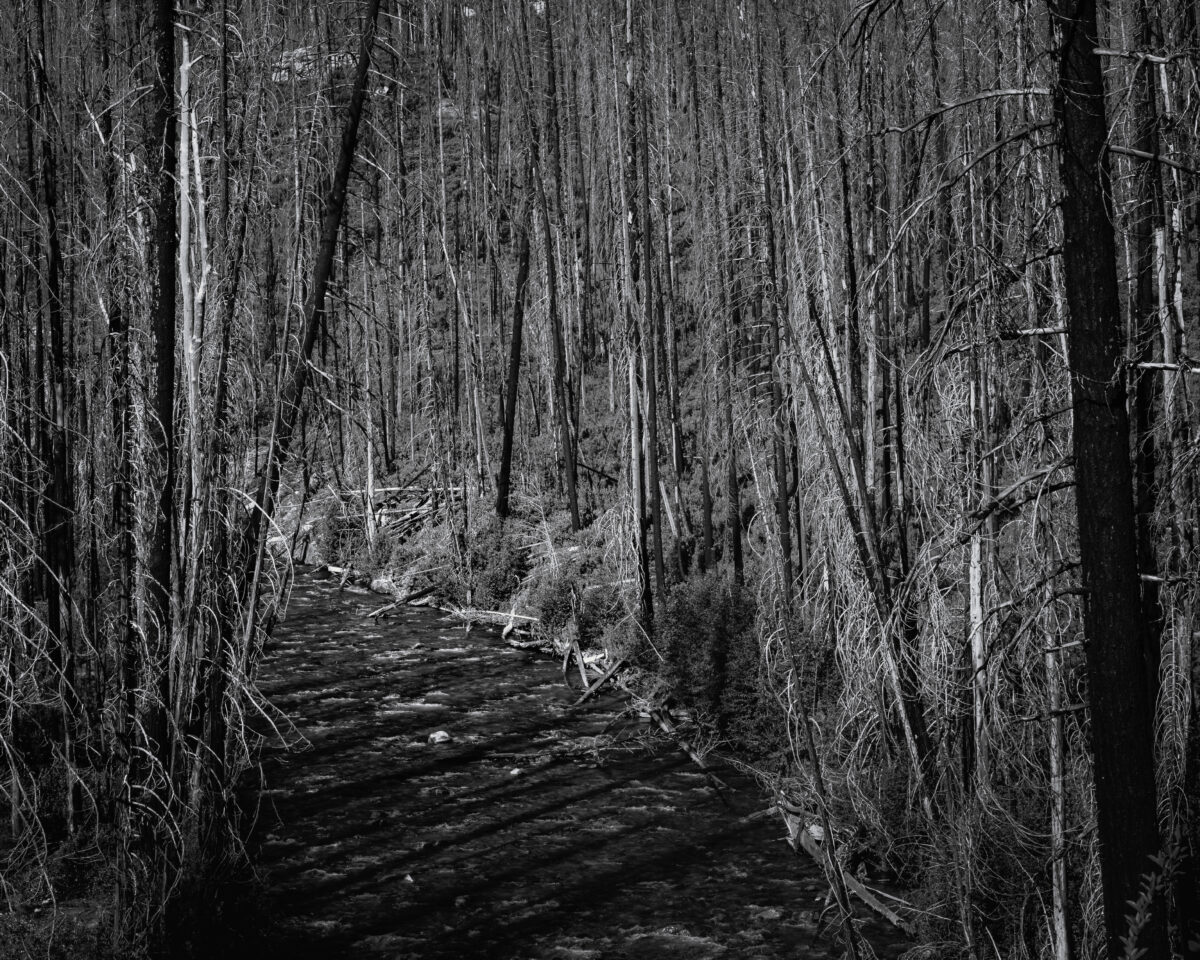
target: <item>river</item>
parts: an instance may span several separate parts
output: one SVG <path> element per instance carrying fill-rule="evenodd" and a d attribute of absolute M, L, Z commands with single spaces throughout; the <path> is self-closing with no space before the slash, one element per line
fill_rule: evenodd
<path fill-rule="evenodd" d="M 819 958 L 840 956 L 832 911 L 819 923 L 827 886 L 811 860 L 793 853 L 755 784 L 724 767 L 717 787 L 675 744 L 629 712 L 619 692 L 605 692 L 580 707 L 553 659 L 507 646 L 493 631 L 466 628 L 434 610 L 407 607 L 377 621 L 366 615 L 383 601 L 363 590 L 300 577 L 260 670 L 261 689 L 294 727 L 283 731 L 293 747 L 269 742 L 264 758 L 265 781 L 254 844 L 267 894 L 268 955 L 293 958 L 382 956 L 418 960 L 484 958 L 536 960 L 657 960 L 661 958 Z M 867 917 L 864 929 L 882 957 L 902 951 L 885 926 Z"/>

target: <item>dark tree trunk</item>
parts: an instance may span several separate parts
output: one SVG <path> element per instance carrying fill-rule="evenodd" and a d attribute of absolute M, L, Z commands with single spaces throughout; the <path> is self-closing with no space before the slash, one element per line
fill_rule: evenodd
<path fill-rule="evenodd" d="M 359 127 L 367 96 L 368 75 L 380 1 L 367 0 L 352 97 L 348 107 L 337 164 L 323 207 L 321 236 L 317 254 L 311 291 L 306 305 L 303 335 L 290 378 L 284 386 L 276 407 L 272 447 L 261 478 L 255 506 L 248 519 L 244 544 L 248 576 L 252 579 L 263 518 L 273 514 L 275 496 L 290 449 L 308 379 L 309 361 L 324 319 L 326 296 L 332 273 L 351 171 L 356 152 Z"/>
<path fill-rule="evenodd" d="M 767 316 L 768 344 L 769 354 L 767 358 L 772 434 L 772 470 L 775 483 L 774 498 L 785 598 L 791 599 L 794 581 L 787 470 L 788 461 L 785 405 L 781 371 L 781 305 L 787 301 L 783 279 L 787 272 L 779 270 L 775 224 L 775 196 L 773 186 L 775 160 L 769 148 L 765 95 L 764 72 L 765 53 L 761 48 L 761 32 L 757 61 L 758 139 L 759 163 L 762 180 L 762 257 L 764 273 L 764 310 Z"/>
<path fill-rule="evenodd" d="M 530 252 L 528 224 L 522 223 L 513 225 L 518 232 L 518 260 L 505 399 L 503 414 L 503 432 L 500 468 L 497 483 L 496 513 L 501 519 L 509 516 L 509 500 L 514 428 L 519 396 L 518 392 L 524 320 L 525 296 L 529 276 Z"/>
<path fill-rule="evenodd" d="M 151 751 L 165 770 L 170 766 L 171 740 L 166 711 L 171 701 L 169 660 L 172 629 L 171 576 L 175 509 L 174 412 L 176 325 L 176 263 L 179 241 L 176 222 L 176 116 L 174 90 L 176 67 L 173 0 L 154 0 L 154 33 L 155 55 L 152 84 L 153 112 L 149 149 L 155 178 L 154 195 L 153 282 L 151 302 L 155 369 L 153 403 L 155 451 L 164 471 L 149 547 L 147 573 L 150 670 L 159 674 L 158 699 L 150 708 L 144 724 Z"/>
<path fill-rule="evenodd" d="M 1086 592 L 1085 623 L 1093 759 L 1108 956 L 1125 956 L 1122 939 L 1130 933 L 1131 905 L 1148 875 L 1157 868 L 1151 860 L 1160 850 L 1156 813 L 1153 719 L 1144 653 L 1145 626 L 1141 614 L 1129 424 L 1123 364 L 1125 341 L 1118 291 L 1103 79 L 1098 57 L 1096 0 L 1060 0 L 1052 5 L 1063 40 L 1054 107 L 1061 127 L 1061 154 L 1064 275 L 1069 316 L 1068 326 L 1081 567 Z M 1164 908 L 1160 899 L 1148 905 L 1149 914 L 1135 941 L 1152 958 L 1167 956 Z"/>
<path fill-rule="evenodd" d="M 556 76 L 554 61 L 550 10 L 545 13 L 544 49 L 547 60 L 547 111 L 545 136 L 540 138 L 531 104 L 527 104 L 529 130 L 537 167 L 532 178 L 538 198 L 545 244 L 546 272 L 552 355 L 552 390 L 562 458 L 562 471 L 572 530 L 581 529 L 577 482 L 578 467 L 570 406 L 573 394 L 566 369 L 566 351 L 559 297 L 555 226 L 561 226 L 562 211 L 561 192 L 562 171 L 560 155 Z M 526 57 L 531 91 L 533 87 L 533 59 L 530 51 Z"/>
<path fill-rule="evenodd" d="M 1159 456 L 1154 431 L 1161 409 L 1161 371 L 1134 368 L 1132 380 L 1135 420 L 1135 448 L 1134 471 L 1139 573 L 1149 576 L 1141 584 L 1143 617 L 1146 624 L 1146 675 L 1152 704 L 1158 696 L 1159 646 L 1164 625 L 1158 580 L 1157 533 L 1154 517 Z M 1157 244 L 1156 231 L 1163 225 L 1163 203 L 1159 165 L 1150 159 L 1142 159 L 1137 169 L 1136 207 L 1131 222 L 1134 263 L 1133 315 L 1131 352 L 1141 363 L 1159 359 L 1160 352 L 1154 348 L 1162 339 L 1156 286 Z M 1135 94 L 1137 101 L 1133 146 L 1148 157 L 1157 155 L 1159 136 L 1153 64 L 1142 62 L 1136 67 Z M 1154 49 L 1145 0 L 1137 0 L 1136 23 L 1139 50 Z"/>
<path fill-rule="evenodd" d="M 74 562 L 74 503 L 68 435 L 68 380 L 62 275 L 63 261 L 58 209 L 58 178 L 52 135 L 49 80 L 45 67 L 49 54 L 46 38 L 44 1 L 39 0 L 37 7 L 39 57 L 33 58 L 36 72 L 36 116 L 41 134 L 41 182 L 44 207 L 47 311 L 50 338 L 48 416 L 48 433 L 43 454 L 49 477 L 43 496 L 44 552 L 47 565 L 47 624 L 55 645 L 51 654 L 61 678 L 64 716 L 64 751 L 73 765 L 72 725 L 77 705 L 71 617 L 71 585 Z M 67 798 L 68 826 L 73 830 L 75 813 L 81 798 L 78 785 L 70 774 Z"/>
<path fill-rule="evenodd" d="M 723 367 L 724 379 L 724 402 L 723 406 L 724 426 L 727 437 L 727 491 L 727 532 L 734 582 L 740 586 L 744 577 L 742 543 L 742 528 L 733 408 L 734 335 L 731 329 L 730 321 L 726 320 L 725 339 L 725 354 Z"/>
<path fill-rule="evenodd" d="M 665 599 L 666 593 L 659 456 L 658 423 L 658 331 L 660 322 L 654 260 L 653 229 L 650 206 L 651 187 L 649 169 L 649 127 L 648 92 L 646 78 L 645 29 L 643 25 L 639 46 L 639 106 L 642 136 L 640 155 L 641 182 L 640 205 L 644 302 L 643 354 L 646 361 L 646 468 L 649 517 L 652 534 L 652 552 L 655 593 L 660 602 Z"/>

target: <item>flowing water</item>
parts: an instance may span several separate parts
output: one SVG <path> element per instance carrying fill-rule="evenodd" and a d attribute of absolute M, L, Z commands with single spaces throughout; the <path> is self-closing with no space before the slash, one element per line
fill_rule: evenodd
<path fill-rule="evenodd" d="M 274 927 L 266 953 L 282 957 L 513 958 L 575 960 L 834 957 L 841 952 L 821 915 L 827 886 L 812 862 L 791 852 L 775 816 L 754 816 L 766 806 L 755 785 L 728 768 L 717 771 L 725 787 L 717 787 L 674 744 L 629 713 L 621 695 L 607 692 L 573 710 L 579 692 L 565 686 L 557 661 L 507 646 L 493 631 L 466 628 L 435 611 L 405 607 L 375 622 L 366 615 L 383 601 L 365 591 L 302 579 L 261 669 L 262 689 L 305 741 L 299 750 L 269 746 L 256 840 Z M 867 931 L 881 955 L 898 954 L 887 928 L 868 920 Z"/>

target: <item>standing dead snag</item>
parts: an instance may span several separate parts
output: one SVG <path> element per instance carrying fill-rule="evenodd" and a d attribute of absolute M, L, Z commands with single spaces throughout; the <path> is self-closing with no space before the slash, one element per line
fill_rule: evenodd
<path fill-rule="evenodd" d="M 248 519 L 244 546 L 250 590 L 248 608 L 252 609 L 255 590 L 257 556 L 260 552 L 262 521 L 273 516 L 275 496 L 292 441 L 309 375 L 309 361 L 324 319 L 327 289 L 331 278 L 350 176 L 356 152 L 359 127 L 366 100 L 368 76 L 380 0 L 367 0 L 359 56 L 337 163 L 323 206 L 321 238 L 316 258 L 312 288 L 305 309 L 304 331 L 290 377 L 277 400 L 272 431 L 271 449 L 261 477 L 255 504 Z"/>
<path fill-rule="evenodd" d="M 174 85 L 176 69 L 173 2 L 160 0 L 155 5 L 154 35 L 155 39 L 154 114 L 149 146 L 155 173 L 152 316 L 155 369 L 153 404 L 156 454 L 165 472 L 149 543 L 147 613 L 150 675 L 159 670 L 158 701 L 148 708 L 149 715 L 143 720 L 151 752 L 165 771 L 170 765 L 171 749 L 167 710 L 171 702 L 169 661 L 172 630 L 171 576 L 175 518 L 175 447 L 174 414 L 177 280 L 176 261 L 178 251 L 176 182 L 176 119 Z"/>
<path fill-rule="evenodd" d="M 509 497 L 516 411 L 519 399 L 518 387 L 524 324 L 525 299 L 529 276 L 530 252 L 528 214 L 526 209 L 513 228 L 518 232 L 518 263 L 513 308 L 513 315 L 503 415 L 502 455 L 497 485 L 496 514 L 502 519 L 508 517 L 510 510 Z"/>
<path fill-rule="evenodd" d="M 1151 860 L 1160 850 L 1156 812 L 1153 713 L 1146 681 L 1130 446 L 1130 429 L 1123 367 L 1124 333 L 1118 290 L 1103 78 L 1097 48 L 1096 0 L 1060 0 L 1052 5 L 1054 25 L 1062 34 L 1055 108 L 1061 131 L 1061 155 L 1064 281 L 1069 312 L 1068 329 L 1080 557 L 1086 596 L 1085 609 L 1091 733 L 1107 945 L 1110 957 L 1126 956 L 1123 940 L 1127 934 L 1152 957 L 1167 957 L 1165 916 L 1161 896 L 1144 905 L 1144 915 L 1131 922 L 1126 916 L 1155 865 Z"/>

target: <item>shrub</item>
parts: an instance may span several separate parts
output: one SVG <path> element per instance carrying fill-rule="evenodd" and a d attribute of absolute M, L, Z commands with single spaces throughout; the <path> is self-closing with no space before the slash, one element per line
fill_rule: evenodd
<path fill-rule="evenodd" d="M 622 597 L 618 589 L 610 584 L 585 588 L 579 602 L 578 619 L 581 643 L 586 646 L 600 646 L 604 644 L 604 638 L 620 625 L 629 619 Z M 618 652 L 618 656 L 628 654 Z"/>
<path fill-rule="evenodd" d="M 543 629 L 550 634 L 558 632 L 571 622 L 574 609 L 574 591 L 573 586 L 575 578 L 560 569 L 537 581 L 531 593 L 530 605 L 535 615 L 539 617 Z"/>
<path fill-rule="evenodd" d="M 782 732 L 763 668 L 755 623 L 756 607 L 753 596 L 714 573 L 704 573 L 675 586 L 656 620 L 657 645 L 665 659 L 664 674 L 675 698 L 693 707 L 701 721 L 713 726 L 720 736 L 731 738 L 753 753 L 769 752 L 777 746 Z"/>
<path fill-rule="evenodd" d="M 338 496 L 329 501 L 320 522 L 320 543 L 323 555 L 331 562 L 341 565 L 351 565 L 367 551 L 366 534 L 361 502 L 353 498 Z"/>
<path fill-rule="evenodd" d="M 527 553 L 510 525 L 506 526 L 493 516 L 489 516 L 475 530 L 470 539 L 470 574 L 473 602 L 477 607 L 492 607 L 504 605 L 519 589 L 528 571 Z"/>
<path fill-rule="evenodd" d="M 431 525 L 421 530 L 413 537 L 403 542 L 395 543 L 384 569 L 399 585 L 402 593 L 430 592 L 435 600 L 460 606 L 465 604 L 469 584 L 466 579 L 464 565 L 460 560 L 460 551 L 448 525 Z"/>
<path fill-rule="evenodd" d="M 757 631 L 752 627 L 730 636 L 727 669 L 727 685 L 722 693 L 719 717 L 719 730 L 754 756 L 777 752 L 785 742 L 785 719 L 776 702 L 761 654 Z"/>

